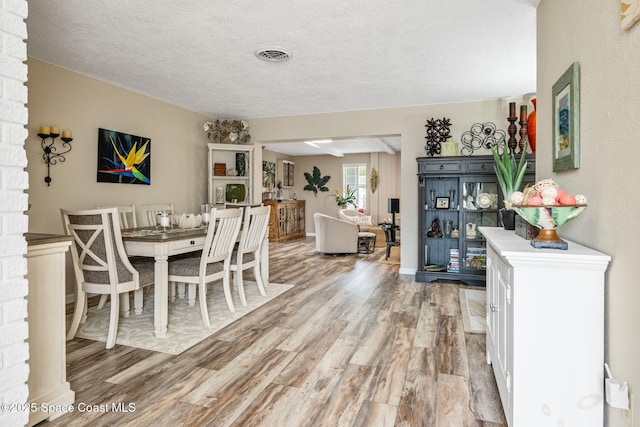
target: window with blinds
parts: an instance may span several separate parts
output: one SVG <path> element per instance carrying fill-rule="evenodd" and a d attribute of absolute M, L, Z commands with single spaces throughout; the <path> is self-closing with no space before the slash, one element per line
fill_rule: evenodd
<path fill-rule="evenodd" d="M 366 211 L 367 207 L 367 187 L 366 164 L 362 163 L 363 164 L 343 164 L 343 194 L 346 194 L 347 190 L 347 186 L 351 189 L 355 188 L 356 190 L 357 209 L 362 209 Z"/>

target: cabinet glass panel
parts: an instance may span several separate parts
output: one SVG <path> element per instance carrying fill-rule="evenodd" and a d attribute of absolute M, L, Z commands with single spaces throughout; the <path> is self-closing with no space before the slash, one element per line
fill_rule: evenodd
<path fill-rule="evenodd" d="M 462 213 L 463 227 L 462 231 L 463 243 L 463 249 L 460 255 L 460 261 L 463 273 L 483 272 L 486 268 L 486 245 L 483 237 L 478 228 L 482 226 L 489 226 L 493 227 L 499 225 L 498 210 L 500 198 L 497 184 L 493 178 L 489 179 L 478 177 L 474 179 L 465 179 L 462 183 L 462 192 L 463 208 Z"/>
<path fill-rule="evenodd" d="M 484 182 L 475 180 L 473 181 L 464 181 L 462 186 L 463 196 L 463 206 L 465 210 L 469 211 L 484 210 L 489 209 L 496 210 L 498 207 L 498 186 L 496 182 Z"/>
<path fill-rule="evenodd" d="M 459 188 L 459 178 L 441 178 L 428 181 L 423 189 L 425 202 L 423 223 L 425 226 L 423 239 L 424 243 L 423 260 L 425 271 L 447 271 L 455 273 L 459 273 L 458 254 L 459 220 L 458 201 L 457 197 Z"/>

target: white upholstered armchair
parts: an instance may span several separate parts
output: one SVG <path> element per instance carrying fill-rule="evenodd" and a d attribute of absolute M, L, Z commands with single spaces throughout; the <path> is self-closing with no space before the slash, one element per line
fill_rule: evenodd
<path fill-rule="evenodd" d="M 358 211 L 349 209 L 342 209 L 338 211 L 337 217 L 340 219 L 356 223 L 358 225 L 359 231 L 369 231 L 369 228 L 373 226 L 371 216 L 366 215 Z"/>
<path fill-rule="evenodd" d="M 376 234 L 376 247 L 385 247 L 385 234 L 383 229 L 373 224 L 371 216 L 355 210 L 347 209 L 342 209 L 338 211 L 337 218 L 354 223 L 357 225 L 360 232 L 371 232 Z"/>
<path fill-rule="evenodd" d="M 315 213 L 314 215 L 316 246 L 316 250 L 327 254 L 346 253 L 357 253 L 358 249 L 358 226 L 352 222 L 343 220 L 319 213 Z"/>

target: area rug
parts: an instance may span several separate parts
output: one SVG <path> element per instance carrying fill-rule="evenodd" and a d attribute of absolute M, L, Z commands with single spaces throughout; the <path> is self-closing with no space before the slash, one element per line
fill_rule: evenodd
<path fill-rule="evenodd" d="M 386 248 L 385 248 L 382 256 L 378 261 L 378 262 L 388 264 L 395 264 L 400 265 L 400 246 L 392 246 L 391 249 L 390 254 L 388 259 L 385 259 L 386 253 Z"/>
<path fill-rule="evenodd" d="M 261 295 L 255 282 L 245 281 L 244 286 L 248 306 L 244 307 L 240 304 L 237 292 L 234 288 L 233 295 L 236 312 L 229 312 L 221 283 L 209 285 L 207 297 L 211 328 L 207 329 L 203 324 L 198 300 L 194 306 L 189 306 L 186 298 L 176 298 L 169 306 L 168 332 L 165 338 L 154 338 L 153 313 L 154 296 L 153 289 L 144 298 L 144 312 L 140 315 L 133 314 L 133 310 L 129 317 L 120 317 L 116 344 L 130 346 L 170 354 L 179 354 L 211 335 L 290 289 L 293 285 L 270 283 L 266 288 L 267 297 Z M 106 342 L 110 311 L 110 302 L 101 309 L 90 306 L 86 322 L 79 327 L 76 337 Z M 66 319 L 69 326 L 71 319 L 71 314 Z"/>
<path fill-rule="evenodd" d="M 486 294 L 485 290 L 465 289 L 460 289 L 459 294 L 464 327 L 465 332 L 474 333 L 486 333 Z"/>

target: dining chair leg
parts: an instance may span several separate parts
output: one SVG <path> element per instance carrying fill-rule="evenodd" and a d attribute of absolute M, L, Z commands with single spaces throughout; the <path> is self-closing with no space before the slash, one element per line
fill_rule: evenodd
<path fill-rule="evenodd" d="M 170 303 L 173 303 L 175 301 L 176 293 L 176 283 L 172 282 L 170 282 L 168 283 L 169 291 L 169 299 Z"/>
<path fill-rule="evenodd" d="M 244 291 L 243 274 L 242 270 L 238 271 L 234 271 L 233 274 L 233 281 L 236 288 L 237 288 L 241 304 L 244 306 L 247 306 L 246 296 Z"/>
<path fill-rule="evenodd" d="M 108 294 L 102 294 L 100 297 L 99 304 L 98 302 L 97 308 L 100 309 L 104 308 L 104 306 L 105 306 L 109 296 Z"/>
<path fill-rule="evenodd" d="M 143 310 L 143 293 L 144 289 L 142 288 L 134 291 L 134 310 L 136 315 L 138 315 L 142 314 Z"/>
<path fill-rule="evenodd" d="M 178 298 L 182 299 L 183 298 L 185 297 L 185 283 L 181 282 L 180 282 L 178 283 L 177 284 L 177 292 Z"/>
<path fill-rule="evenodd" d="M 195 305 L 196 295 L 196 284 L 192 283 L 189 283 L 188 290 L 188 302 L 189 306 L 193 306 Z"/>
<path fill-rule="evenodd" d="M 198 295 L 200 302 L 200 307 L 204 325 L 208 328 L 211 328 L 210 322 L 206 300 L 206 283 L 199 283 Z"/>
<path fill-rule="evenodd" d="M 70 340 L 74 338 L 82 319 L 86 319 L 85 311 L 87 306 L 86 303 L 86 295 L 83 290 L 82 292 L 76 294 L 75 308 L 73 316 L 70 327 L 67 333 L 66 339 Z"/>
<path fill-rule="evenodd" d="M 253 269 L 259 291 L 262 296 L 266 296 L 266 291 L 265 289 L 261 271 L 262 269 L 261 263 L 259 258 L 257 258 L 254 266 Z"/>
<path fill-rule="evenodd" d="M 223 286 L 225 297 L 228 307 L 231 312 L 235 312 L 235 308 L 233 302 L 232 295 L 231 297 L 230 280 L 230 273 L 228 270 L 227 273 L 223 278 Z"/>
<path fill-rule="evenodd" d="M 110 318 L 109 327 L 106 346 L 107 349 L 111 349 L 115 344 L 118 326 L 119 314 L 119 301 L 118 294 L 114 291 L 111 295 L 111 303 Z"/>
<path fill-rule="evenodd" d="M 85 292 L 84 297 L 84 307 L 82 311 L 82 315 L 80 321 L 80 323 L 84 324 L 86 322 L 88 313 L 88 298 Z"/>
<path fill-rule="evenodd" d="M 120 297 L 121 315 L 124 317 L 129 317 L 130 311 L 130 299 L 129 294 L 127 291 L 126 293 L 122 293 L 121 292 Z"/>

